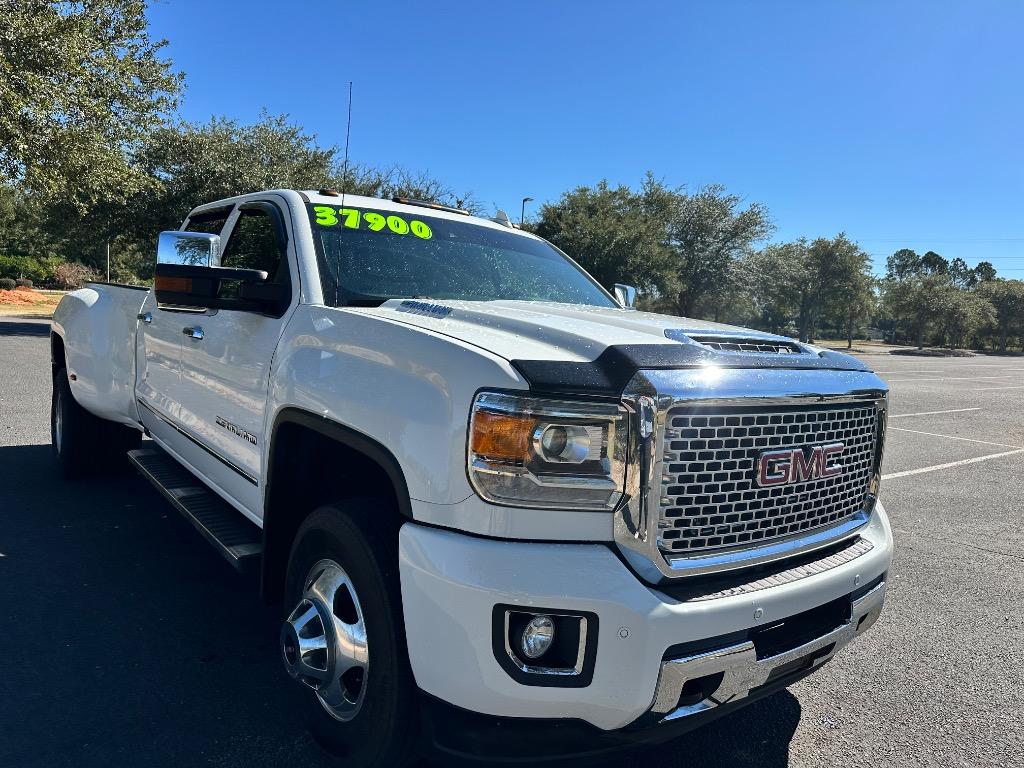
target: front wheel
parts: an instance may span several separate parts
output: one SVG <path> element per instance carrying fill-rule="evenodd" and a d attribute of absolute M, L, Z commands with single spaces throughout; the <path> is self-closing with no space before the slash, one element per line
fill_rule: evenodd
<path fill-rule="evenodd" d="M 300 683 L 308 728 L 325 750 L 345 758 L 345 765 L 373 768 L 406 766 L 415 758 L 418 744 L 418 721 L 416 690 L 407 656 L 393 531 L 376 523 L 389 514 L 380 500 L 362 499 L 319 508 L 304 522 L 296 536 L 289 561 L 286 586 L 286 617 L 281 630 L 281 651 L 287 672 Z"/>

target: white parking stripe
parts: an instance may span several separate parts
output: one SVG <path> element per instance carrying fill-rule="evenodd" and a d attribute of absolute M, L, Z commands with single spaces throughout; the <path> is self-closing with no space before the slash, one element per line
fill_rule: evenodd
<path fill-rule="evenodd" d="M 893 414 L 889 415 L 889 419 L 917 416 L 932 415 L 964 412 L 981 410 L 980 406 L 979 407 L 966 408 L 934 411 L 913 413 L 901 414 Z"/>
<path fill-rule="evenodd" d="M 999 443 L 988 441 L 962 437 L 956 436 L 951 436 L 921 431 L 904 428 L 892 427 L 887 428 L 893 431 L 899 431 L 934 437 L 977 443 L 995 446 L 1012 448 L 1024 450 L 1024 447 Z"/>
<path fill-rule="evenodd" d="M 1017 378 L 1009 375 L 1001 375 L 999 376 L 982 376 L 960 377 L 944 377 L 888 380 L 888 383 L 907 382 L 936 381 L 968 381 L 981 380 L 996 379 Z"/>
<path fill-rule="evenodd" d="M 1015 450 L 968 459 L 916 469 L 886 474 L 882 476 L 882 480 L 889 480 L 907 476 L 925 473 L 962 466 L 998 458 L 1024 453 L 1024 448 Z"/>
<path fill-rule="evenodd" d="M 992 391 L 1003 390 L 1024 389 L 1024 386 L 1009 386 L 1005 387 L 992 387 L 973 389 L 969 391 L 977 392 Z"/>

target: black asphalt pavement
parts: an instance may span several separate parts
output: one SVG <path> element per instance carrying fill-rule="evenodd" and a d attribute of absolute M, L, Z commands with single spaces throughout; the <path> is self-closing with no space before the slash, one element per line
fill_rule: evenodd
<path fill-rule="evenodd" d="M 329 764 L 302 729 L 276 648 L 278 609 L 262 604 L 255 583 L 239 576 L 141 480 L 135 477 L 70 484 L 59 479 L 50 454 L 47 321 L 0 319 L 0 766 L 319 766 Z M 1024 357 L 924 358 L 872 353 L 870 362 L 892 386 L 892 409 L 882 497 L 898 538 L 887 608 L 876 626 L 816 674 L 791 688 L 657 750 L 619 757 L 607 766 L 658 764 L 664 768 L 714 766 L 1024 766 Z"/>

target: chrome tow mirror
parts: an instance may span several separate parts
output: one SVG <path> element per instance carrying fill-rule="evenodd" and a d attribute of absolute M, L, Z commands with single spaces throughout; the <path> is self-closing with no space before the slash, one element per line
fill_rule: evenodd
<path fill-rule="evenodd" d="M 159 234 L 157 253 L 157 264 L 168 264 L 199 267 L 212 267 L 219 266 L 220 248 L 220 235 L 178 231 L 164 231 Z"/>
<path fill-rule="evenodd" d="M 637 293 L 637 289 L 633 286 L 625 284 L 617 283 L 614 286 L 614 295 L 619 304 L 624 308 L 635 308 Z"/>

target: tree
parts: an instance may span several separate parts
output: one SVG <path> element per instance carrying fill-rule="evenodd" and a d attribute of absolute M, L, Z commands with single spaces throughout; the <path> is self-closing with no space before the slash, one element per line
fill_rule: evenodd
<path fill-rule="evenodd" d="M 73 210 L 58 218 L 65 223 L 60 232 L 64 246 L 98 267 L 104 258 L 106 242 L 112 242 L 115 270 L 130 280 L 131 273 L 146 277 L 151 267 L 152 246 L 158 231 L 177 228 L 191 209 L 202 203 L 265 189 L 284 188 L 312 189 L 325 188 L 345 189 L 351 193 L 381 196 L 404 195 L 455 202 L 457 197 L 440 182 L 423 173 L 415 174 L 395 166 L 383 170 L 351 164 L 345 180 L 336 147 L 319 147 L 315 137 L 283 115 L 264 114 L 252 125 L 219 116 L 203 124 L 178 123 L 156 129 L 135 153 L 132 163 L 146 175 L 149 192 L 122 203 L 107 200 L 92 207 L 87 217 L 75 216 Z"/>
<path fill-rule="evenodd" d="M 192 208 L 202 203 L 264 189 L 287 188 L 318 188 L 332 186 L 336 149 L 318 147 L 315 138 L 282 115 L 272 116 L 264 113 L 257 122 L 246 125 L 224 117 L 215 117 L 205 124 L 180 123 L 155 130 L 135 156 L 135 161 L 153 183 L 154 190 L 150 195 L 134 201 L 130 221 L 122 223 L 131 227 L 138 236 L 154 237 L 157 231 L 177 227 Z"/>
<path fill-rule="evenodd" d="M 887 277 L 883 282 L 883 302 L 886 309 L 898 323 L 902 322 L 915 341 L 919 350 L 923 348 L 926 336 L 933 327 L 942 314 L 942 308 L 949 300 L 950 291 L 955 291 L 948 275 L 939 274 L 927 275 L 911 275 L 903 280 L 897 280 Z"/>
<path fill-rule="evenodd" d="M 991 304 L 995 313 L 992 324 L 997 335 L 1000 352 L 1006 352 L 1009 334 L 1020 331 L 1024 320 L 1024 281 L 1018 280 L 995 279 L 981 283 L 976 292 Z"/>
<path fill-rule="evenodd" d="M 350 164 L 347 171 L 336 164 L 330 182 L 333 188 L 356 194 L 385 198 L 400 197 L 432 201 L 460 208 L 476 215 L 483 214 L 483 208 L 470 191 L 458 193 L 438 179 L 431 176 L 426 172 L 413 172 L 396 165 L 383 168 L 359 164 Z"/>
<path fill-rule="evenodd" d="M 949 274 L 950 268 L 950 264 L 945 258 L 933 251 L 928 250 L 921 258 L 920 263 L 921 270 L 926 274 Z"/>
<path fill-rule="evenodd" d="M 0 182 L 22 185 L 26 191 L 70 203 L 81 212 L 102 199 L 126 200 L 144 186 L 147 178 L 132 162 L 132 153 L 151 132 L 163 125 L 175 104 L 183 80 L 159 54 L 166 41 L 151 41 L 147 29 L 145 0 L 90 0 L 81 3 L 52 0 L 3 0 L 0 10 Z"/>
<path fill-rule="evenodd" d="M 792 319 L 800 317 L 807 300 L 807 281 L 805 271 L 808 263 L 807 242 L 803 239 L 789 243 L 773 244 L 748 255 L 743 262 L 747 278 L 747 283 L 759 321 L 757 324 L 774 333 L 787 333 Z"/>
<path fill-rule="evenodd" d="M 976 265 L 973 270 L 976 278 L 976 283 L 982 283 L 991 281 L 996 279 L 996 270 L 990 262 L 984 261 Z"/>
<path fill-rule="evenodd" d="M 960 289 L 953 283 L 941 296 L 942 301 L 935 309 L 941 329 L 941 343 L 953 348 L 968 346 L 978 330 L 995 322 L 996 315 L 992 304 L 982 295 L 975 291 Z"/>
<path fill-rule="evenodd" d="M 767 237 L 773 230 L 766 207 L 756 202 L 741 210 L 741 199 L 718 185 L 710 185 L 691 195 L 677 192 L 674 196 L 668 231 L 668 244 L 672 259 L 672 274 L 675 284 L 675 309 L 680 315 L 691 316 L 702 314 L 716 315 L 720 300 L 725 292 L 732 290 L 731 277 L 739 260 L 749 253 L 753 245 Z"/>
<path fill-rule="evenodd" d="M 850 348 L 858 324 L 870 314 L 875 305 L 874 280 L 871 274 L 869 256 L 841 232 L 833 238 L 818 238 L 809 244 L 804 240 L 768 246 L 744 261 L 754 301 L 764 325 L 775 332 L 784 332 L 790 321 L 795 319 L 801 341 L 814 342 L 821 320 L 828 320 L 845 331 Z"/>
<path fill-rule="evenodd" d="M 898 250 L 887 258 L 887 270 L 886 277 L 891 280 L 901 281 L 909 277 L 919 274 L 921 270 L 921 257 L 913 250 L 904 248 Z"/>
<path fill-rule="evenodd" d="M 604 179 L 594 187 L 582 186 L 565 193 L 558 202 L 542 205 L 533 230 L 575 259 L 603 285 L 610 288 L 616 281 L 635 285 L 645 293 L 665 292 L 673 286 L 670 255 L 666 242 L 669 218 L 679 192 L 668 188 L 648 174 L 637 192 L 624 185 L 613 187 Z"/>
<path fill-rule="evenodd" d="M 978 281 L 978 276 L 976 272 L 968 266 L 964 259 L 957 257 L 950 262 L 948 272 L 955 286 L 962 289 L 972 289 Z"/>

